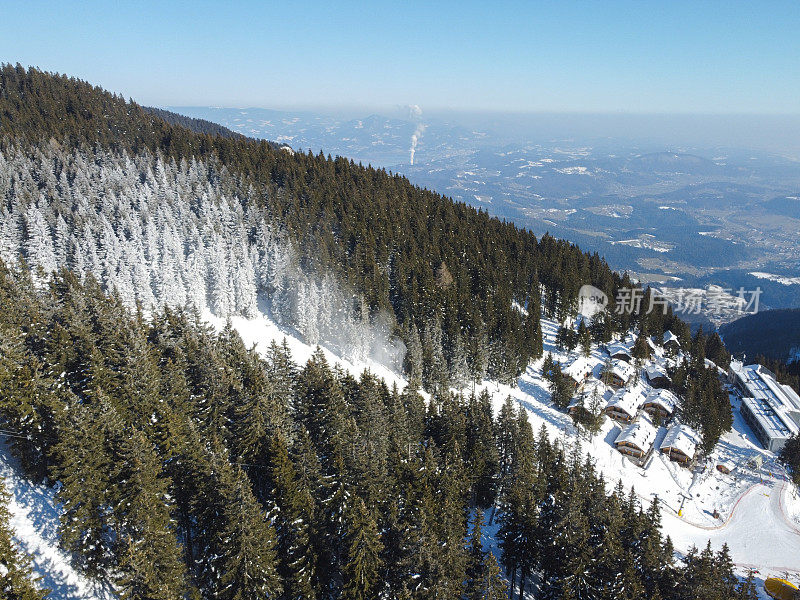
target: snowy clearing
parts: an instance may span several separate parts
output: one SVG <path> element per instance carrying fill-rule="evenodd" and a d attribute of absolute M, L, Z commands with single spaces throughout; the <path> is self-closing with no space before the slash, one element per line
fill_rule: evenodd
<path fill-rule="evenodd" d="M 800 285 L 800 277 L 790 277 L 773 274 L 769 273 L 761 272 L 750 272 L 749 274 L 757 278 L 771 281 L 779 283 L 786 286 L 793 285 Z"/>

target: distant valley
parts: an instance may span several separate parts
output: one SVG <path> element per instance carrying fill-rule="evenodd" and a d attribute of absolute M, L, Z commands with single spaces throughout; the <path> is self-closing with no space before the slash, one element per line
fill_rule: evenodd
<path fill-rule="evenodd" d="M 663 147 L 652 142 L 645 144 L 619 138 L 556 139 L 548 130 L 538 134 L 535 126 L 513 134 L 468 126 L 441 116 L 426 118 L 415 107 L 404 116 L 355 118 L 306 112 L 288 112 L 259 109 L 172 107 L 175 112 L 212 121 L 248 136 L 269 139 L 299 149 L 344 156 L 406 175 L 411 181 L 525 226 L 539 235 L 548 232 L 603 255 L 614 268 L 631 271 L 639 280 L 661 287 L 702 289 L 715 284 L 735 295 L 737 290 L 761 288 L 760 308 L 800 307 L 800 242 L 800 161 L 766 152 L 731 148 Z M 735 313 L 716 315 L 704 307 L 703 315 L 687 315 L 691 321 L 719 324 L 740 316 Z"/>

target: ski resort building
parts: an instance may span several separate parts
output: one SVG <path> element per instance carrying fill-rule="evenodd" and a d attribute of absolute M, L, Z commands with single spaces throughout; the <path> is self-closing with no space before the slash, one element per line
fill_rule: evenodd
<path fill-rule="evenodd" d="M 656 388 L 665 388 L 669 387 L 671 380 L 664 367 L 655 364 L 651 364 L 646 367 L 645 372 L 648 381 L 650 385 Z"/>
<path fill-rule="evenodd" d="M 606 415 L 615 420 L 625 423 L 629 423 L 633 421 L 643 400 L 640 388 L 625 388 L 617 391 L 612 397 L 604 410 Z"/>
<path fill-rule="evenodd" d="M 616 439 L 615 443 L 616 449 L 623 454 L 637 458 L 642 458 L 651 450 L 656 437 L 657 431 L 646 417 L 642 416 L 636 422 L 632 423 L 625 428 Z"/>
<path fill-rule="evenodd" d="M 696 432 L 687 426 L 682 424 L 677 424 L 670 428 L 667 432 L 660 446 L 661 453 L 668 456 L 670 460 L 684 464 L 690 463 L 695 457 L 700 438 Z"/>
<path fill-rule="evenodd" d="M 670 391 L 665 389 L 657 389 L 648 393 L 643 402 L 642 407 L 646 412 L 652 416 L 659 415 L 662 420 L 670 418 L 674 413 L 678 405 L 678 397 Z"/>
<path fill-rule="evenodd" d="M 728 373 L 729 382 L 737 388 L 742 397 L 740 412 L 762 445 L 770 451 L 779 452 L 790 437 L 800 432 L 800 397 L 788 386 L 778 383 L 773 373 L 764 367 L 756 364 L 744 366 L 741 362 L 732 361 Z"/>

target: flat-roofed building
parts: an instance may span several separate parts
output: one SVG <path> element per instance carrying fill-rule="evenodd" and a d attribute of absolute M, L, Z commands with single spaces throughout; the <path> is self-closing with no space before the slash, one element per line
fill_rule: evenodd
<path fill-rule="evenodd" d="M 756 364 L 746 366 L 737 361 L 732 361 L 728 373 L 729 382 L 737 387 L 742 397 L 740 412 L 762 445 L 772 452 L 779 452 L 791 436 L 800 433 L 800 398 L 790 387 L 778 383 L 773 373 L 764 367 Z"/>

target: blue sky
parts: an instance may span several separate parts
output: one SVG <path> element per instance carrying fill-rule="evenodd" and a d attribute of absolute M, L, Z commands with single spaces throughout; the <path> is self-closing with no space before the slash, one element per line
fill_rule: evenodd
<path fill-rule="evenodd" d="M 0 5 L 0 60 L 72 74 L 147 104 L 285 107 L 379 107 L 414 103 L 424 107 L 511 111 L 800 114 L 800 2 L 677 2 L 485 2 L 290 2 L 44 2 L 7 0 Z"/>

